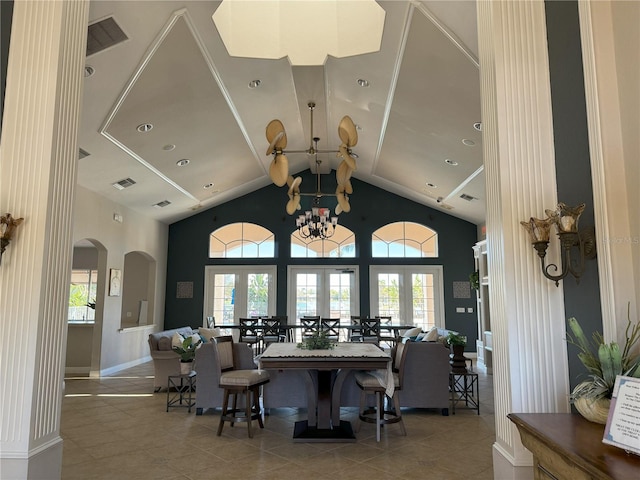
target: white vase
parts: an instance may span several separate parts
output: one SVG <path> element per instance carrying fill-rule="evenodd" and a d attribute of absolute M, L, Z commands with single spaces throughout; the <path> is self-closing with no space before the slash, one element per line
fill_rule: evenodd
<path fill-rule="evenodd" d="M 186 375 L 190 373 L 193 369 L 194 362 L 193 361 L 183 362 L 181 360 L 180 364 L 181 374 Z"/>

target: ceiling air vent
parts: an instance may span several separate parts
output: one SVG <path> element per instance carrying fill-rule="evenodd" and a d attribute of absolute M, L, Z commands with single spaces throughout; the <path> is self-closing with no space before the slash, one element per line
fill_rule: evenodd
<path fill-rule="evenodd" d="M 124 41 L 129 39 L 116 22 L 113 17 L 109 17 L 101 21 L 89 25 L 88 30 L 86 56 L 88 57 Z"/>
<path fill-rule="evenodd" d="M 122 190 L 136 184 L 136 183 L 133 179 L 129 178 L 126 178 L 112 184 L 113 187 L 119 190 Z"/>
<path fill-rule="evenodd" d="M 171 202 L 167 200 L 163 200 L 163 201 L 157 203 L 153 205 L 153 206 L 157 208 L 161 208 L 166 207 L 166 206 L 171 204 Z"/>
<path fill-rule="evenodd" d="M 459 196 L 461 197 L 460 198 L 467 201 L 471 201 L 476 199 L 476 197 L 471 196 L 467 194 L 463 194 Z"/>
<path fill-rule="evenodd" d="M 79 154 L 78 159 L 82 159 L 90 155 L 90 153 L 86 151 L 81 148 L 79 148 Z"/>

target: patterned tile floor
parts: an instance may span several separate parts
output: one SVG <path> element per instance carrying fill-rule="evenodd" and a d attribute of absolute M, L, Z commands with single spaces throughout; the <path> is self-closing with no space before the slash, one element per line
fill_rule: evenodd
<path fill-rule="evenodd" d="M 207 411 L 202 417 L 175 407 L 166 413 L 166 392 L 153 393 L 153 365 L 146 363 L 111 376 L 99 378 L 66 378 L 61 428 L 64 444 L 62 478 L 66 480 L 115 479 L 119 480 L 278 479 L 332 480 L 343 479 L 493 479 L 492 448 L 495 439 L 492 376 L 480 373 L 480 416 L 475 411 L 457 408 L 455 415 L 444 417 L 434 410 L 410 409 L 402 410 L 408 436 L 401 436 L 397 424 L 383 428 L 381 443 L 375 442 L 375 424 L 363 424 L 357 435 L 357 442 L 349 444 L 294 444 L 291 440 L 294 422 L 306 416 L 306 412 L 293 409 L 275 409 L 265 420 L 265 430 L 254 428 L 254 439 L 248 439 L 245 423 L 232 427 L 226 424 L 221 437 L 217 437 L 218 412 Z M 353 421 L 357 416 L 356 409 L 345 409 L 342 417 Z"/>

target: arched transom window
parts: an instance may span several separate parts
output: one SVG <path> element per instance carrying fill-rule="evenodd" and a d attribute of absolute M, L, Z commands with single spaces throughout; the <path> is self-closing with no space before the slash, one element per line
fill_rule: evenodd
<path fill-rule="evenodd" d="M 274 258 L 274 234 L 264 227 L 250 223 L 241 222 L 227 225 L 216 230 L 210 234 L 209 253 L 210 258 Z"/>
<path fill-rule="evenodd" d="M 334 235 L 327 239 L 306 239 L 300 236 L 297 230 L 291 234 L 291 258 L 351 258 L 355 257 L 355 236 L 352 230 L 338 224 L 336 225 Z"/>
<path fill-rule="evenodd" d="M 438 257 L 438 236 L 435 231 L 423 225 L 412 222 L 394 222 L 386 225 L 375 231 L 372 235 L 372 256 L 380 258 L 413 258 Z"/>

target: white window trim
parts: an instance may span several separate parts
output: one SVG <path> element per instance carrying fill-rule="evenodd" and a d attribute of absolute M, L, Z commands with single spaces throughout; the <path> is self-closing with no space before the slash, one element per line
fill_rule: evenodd
<path fill-rule="evenodd" d="M 294 279 L 297 273 L 306 273 L 323 272 L 327 270 L 335 270 L 336 272 L 353 271 L 354 279 L 354 293 L 350 299 L 352 311 L 357 312 L 360 304 L 359 297 L 359 267 L 356 265 L 332 265 L 320 266 L 290 265 L 287 269 L 287 274 L 288 282 L 287 288 L 288 292 L 287 299 L 287 314 L 289 319 L 289 323 L 296 323 L 297 319 L 295 318 L 296 306 L 296 287 Z M 320 317 L 328 317 L 328 311 L 319 311 Z M 319 288 L 325 288 L 324 285 Z"/>
<path fill-rule="evenodd" d="M 437 301 L 435 313 L 435 324 L 437 328 L 445 328 L 445 309 L 444 298 L 443 269 L 443 265 L 370 265 L 370 308 L 371 316 L 377 315 L 379 300 L 377 284 L 377 278 L 379 273 L 396 273 L 401 274 L 401 285 L 405 285 L 407 277 L 413 273 L 424 273 L 434 275 L 434 297 Z M 413 323 L 413 319 L 407 320 L 404 313 L 412 311 L 412 307 L 410 299 L 405 296 L 402 300 L 400 305 L 401 317 L 398 321 L 400 323 Z"/>
<path fill-rule="evenodd" d="M 220 265 L 212 266 L 205 266 L 204 297 L 202 319 L 202 325 L 206 326 L 206 318 L 213 310 L 213 306 L 209 300 L 214 297 L 212 291 L 214 284 L 213 277 L 218 274 L 241 274 L 240 284 L 244 284 L 247 274 L 251 273 L 264 274 L 272 275 L 273 281 L 269 283 L 268 298 L 268 315 L 272 316 L 276 314 L 276 306 L 277 298 L 276 294 L 277 276 L 277 265 L 255 265 L 251 266 L 245 265 Z M 235 304 L 237 305 L 243 302 L 246 307 L 246 295 L 247 289 L 245 284 L 243 289 L 236 290 Z"/>

